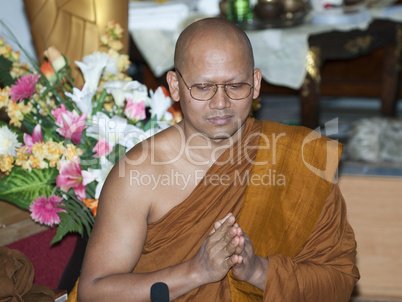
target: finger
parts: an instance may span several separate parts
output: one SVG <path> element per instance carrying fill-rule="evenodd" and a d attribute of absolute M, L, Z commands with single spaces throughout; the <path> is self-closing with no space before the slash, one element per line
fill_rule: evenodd
<path fill-rule="evenodd" d="M 237 235 L 239 236 L 243 236 L 243 230 L 239 227 L 237 227 L 238 232 Z"/>
<path fill-rule="evenodd" d="M 238 264 L 239 258 L 239 256 L 237 255 L 234 255 L 230 256 L 225 259 L 225 263 L 226 263 L 228 269 L 229 269 L 235 265 Z"/>
<path fill-rule="evenodd" d="M 235 217 L 232 215 L 231 215 L 216 229 L 216 233 L 217 232 L 220 234 L 221 238 L 227 234 L 228 233 L 230 233 L 230 237 L 234 237 L 236 234 L 237 233 L 236 228 L 232 228 L 235 222 Z"/>
<path fill-rule="evenodd" d="M 244 253 L 245 249 L 245 240 L 243 236 L 242 236 L 240 237 L 239 238 L 239 243 L 235 250 L 235 254 L 239 255 L 243 253 Z"/>
<path fill-rule="evenodd" d="M 213 227 L 209 234 L 210 235 L 214 234 L 216 231 L 222 224 L 220 221 L 216 221 L 218 222 L 215 222 Z"/>
<path fill-rule="evenodd" d="M 242 235 L 245 239 L 246 244 L 251 244 L 252 245 L 250 237 L 249 237 L 244 231 Z"/>
<path fill-rule="evenodd" d="M 228 217 L 232 215 L 232 213 L 228 213 L 225 217 L 219 220 L 214 223 L 214 226 L 210 233 L 210 235 L 214 233 L 226 220 Z"/>
<path fill-rule="evenodd" d="M 237 254 L 235 253 L 240 241 L 240 238 L 236 236 L 232 238 L 231 241 L 228 242 L 224 248 L 225 253 L 225 257 L 226 257 Z"/>

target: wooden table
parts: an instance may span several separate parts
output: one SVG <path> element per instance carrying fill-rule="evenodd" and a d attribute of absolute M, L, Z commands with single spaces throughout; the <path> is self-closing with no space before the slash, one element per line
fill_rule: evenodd
<path fill-rule="evenodd" d="M 369 26 L 366 30 L 336 31 L 312 35 L 309 38 L 309 50 L 307 64 L 307 74 L 300 92 L 301 118 L 301 125 L 313 128 L 319 127 L 320 107 L 320 96 L 321 74 L 322 67 L 325 62 L 331 60 L 339 60 L 352 59 L 375 51 L 380 48 L 384 48 L 383 62 L 382 66 L 381 75 L 382 81 L 380 98 L 382 107 L 382 114 L 385 116 L 394 116 L 396 111 L 397 94 L 398 90 L 401 51 L 402 49 L 402 24 L 388 20 L 376 19 Z"/>

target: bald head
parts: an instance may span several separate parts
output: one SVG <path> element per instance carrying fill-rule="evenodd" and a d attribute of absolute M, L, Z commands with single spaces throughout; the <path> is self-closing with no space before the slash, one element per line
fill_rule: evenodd
<path fill-rule="evenodd" d="M 252 69 L 254 66 L 254 61 L 252 47 L 248 38 L 244 31 L 234 24 L 222 18 L 207 18 L 195 22 L 190 25 L 182 32 L 177 41 L 175 50 L 174 61 L 175 67 L 183 71 L 187 66 L 190 60 L 188 59 L 201 47 L 207 47 L 211 49 L 216 48 L 221 48 L 225 47 L 229 50 L 234 49 L 239 52 L 243 52 L 244 56 L 243 57 Z"/>

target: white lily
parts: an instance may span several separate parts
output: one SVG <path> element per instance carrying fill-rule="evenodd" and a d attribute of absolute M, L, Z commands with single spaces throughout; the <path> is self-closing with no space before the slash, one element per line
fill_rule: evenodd
<path fill-rule="evenodd" d="M 104 70 L 109 73 L 115 74 L 117 71 L 117 64 L 115 60 L 111 58 L 108 54 L 99 52 L 95 52 L 94 54 L 88 55 L 83 58 L 82 62 L 76 61 L 75 62 L 81 70 L 83 74 L 85 82 L 89 84 L 90 90 L 91 92 L 95 93 L 97 89 L 99 82 L 101 76 Z"/>
<path fill-rule="evenodd" d="M 157 116 L 157 120 L 162 120 L 165 116 L 165 119 L 172 118 L 171 114 L 166 115 L 167 111 L 172 104 L 172 100 L 170 97 L 166 97 L 161 87 L 158 87 L 154 93 L 152 90 L 150 91 L 151 99 L 150 108 L 151 106 L 151 117 Z"/>
<path fill-rule="evenodd" d="M 137 143 L 144 139 L 144 131 L 134 125 L 128 124 L 126 119 L 116 116 L 109 118 L 104 112 L 98 112 L 93 118 L 93 124 L 87 128 L 87 135 L 94 138 L 98 140 L 101 138 L 109 144 L 113 148 L 117 143 L 129 149 Z"/>
<path fill-rule="evenodd" d="M 65 95 L 71 98 L 71 100 L 75 103 L 82 113 L 87 113 L 88 118 L 92 113 L 92 99 L 94 95 L 94 94 L 91 90 L 88 83 L 85 83 L 81 91 L 80 89 L 79 89 L 75 87 L 73 89 L 73 93 L 65 92 Z"/>
<path fill-rule="evenodd" d="M 137 81 L 108 81 L 103 86 L 107 91 L 107 92 L 112 94 L 114 99 L 117 106 L 122 107 L 124 106 L 124 101 L 129 98 L 136 102 L 144 101 L 145 106 L 149 106 L 150 100 L 148 96 L 147 90 L 146 86 Z"/>
<path fill-rule="evenodd" d="M 126 98 L 131 97 L 132 101 L 137 103 L 143 101 L 144 101 L 145 105 L 146 106 L 150 106 L 150 101 L 152 100 L 148 97 L 148 93 L 147 86 L 137 81 L 131 81 L 126 85 L 125 89 L 127 92 L 131 92 L 130 94 L 126 95 Z"/>
<path fill-rule="evenodd" d="M 98 182 L 97 187 L 96 185 L 95 199 L 98 199 L 105 181 L 109 173 L 113 166 L 113 164 L 104 157 L 101 157 L 101 169 L 94 169 L 90 168 L 86 171 L 82 169 L 81 173 L 83 177 L 83 185 L 85 186 L 90 183 L 94 181 Z"/>

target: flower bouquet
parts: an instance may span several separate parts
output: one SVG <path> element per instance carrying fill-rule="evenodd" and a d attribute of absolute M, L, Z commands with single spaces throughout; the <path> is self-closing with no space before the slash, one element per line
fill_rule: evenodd
<path fill-rule="evenodd" d="M 20 63 L 19 52 L 15 52 L 0 38 L 0 109 L 5 117 L 0 123 L 0 198 L 30 211 L 32 219 L 41 224 L 57 227 L 57 232 L 51 243 L 59 242 L 68 232 L 90 233 L 95 219 L 98 199 L 104 182 L 109 172 L 118 159 L 137 143 L 177 122 L 180 118 L 180 112 L 172 110 L 172 101 L 165 88 L 160 87 L 154 91 L 148 91 L 147 87 L 127 76 L 129 64 L 128 56 L 118 53 L 123 46 L 121 42 L 122 27 L 110 21 L 100 42 L 107 51 L 94 53 L 83 58 L 81 62 L 75 62 L 82 72 L 85 82 L 82 87 L 75 87 L 71 74 L 68 59 L 58 52 L 57 48 L 51 47 L 44 53 L 47 59 L 40 67 L 31 59 L 32 68 L 27 64 Z"/>

